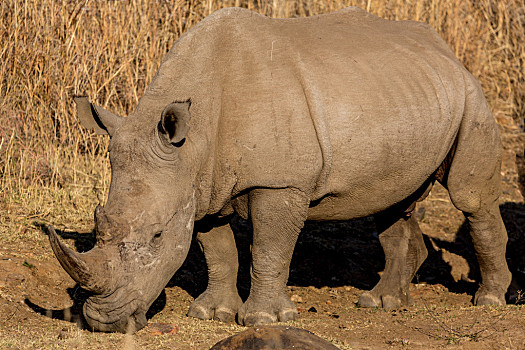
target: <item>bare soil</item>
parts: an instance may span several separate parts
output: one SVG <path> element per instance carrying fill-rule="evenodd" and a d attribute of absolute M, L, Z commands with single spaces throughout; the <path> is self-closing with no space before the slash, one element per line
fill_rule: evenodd
<path fill-rule="evenodd" d="M 361 292 L 371 288 L 379 279 L 383 267 L 384 259 L 373 221 L 369 218 L 348 222 L 308 223 L 299 238 L 292 261 L 288 291 L 299 310 L 299 318 L 290 325 L 311 331 L 342 349 L 450 348 L 459 349 L 525 349 L 525 316 L 521 291 L 525 290 L 525 206 L 519 187 L 520 180 L 515 155 L 522 153 L 525 140 L 524 133 L 505 131 L 503 135 L 505 150 L 502 173 L 503 181 L 503 194 L 500 208 L 509 233 L 508 259 L 514 278 L 508 294 L 510 304 L 505 307 L 472 307 L 472 297 L 479 284 L 479 272 L 463 215 L 453 208 L 444 189 L 437 184 L 429 197 L 418 206 L 416 213 L 424 232 L 429 256 L 411 285 L 412 306 L 391 310 L 357 308 L 356 303 Z M 245 329 L 239 325 L 192 319 L 185 315 L 190 304 L 206 287 L 206 270 L 202 254 L 194 243 L 184 265 L 175 275 L 148 313 L 149 326 L 134 335 L 95 333 L 85 329 L 81 317 L 81 306 L 88 294 L 72 281 L 53 257 L 43 230 L 38 222 L 28 220 L 21 230 L 31 239 L 14 239 L 0 248 L 0 349 L 164 349 L 207 349 L 220 340 Z M 250 228 L 247 222 L 237 218 L 234 225 L 240 256 L 239 290 L 244 299 L 249 290 L 249 258 Z M 93 245 L 93 232 L 68 232 L 59 232 L 67 243 L 82 252 Z"/>

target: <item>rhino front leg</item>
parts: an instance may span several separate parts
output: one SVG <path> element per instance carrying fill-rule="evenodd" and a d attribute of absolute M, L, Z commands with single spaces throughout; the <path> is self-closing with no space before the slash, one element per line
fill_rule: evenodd
<path fill-rule="evenodd" d="M 238 294 L 237 287 L 238 255 L 233 233 L 229 224 L 215 227 L 206 232 L 198 232 L 197 239 L 204 253 L 208 269 L 208 285 L 206 291 L 201 294 L 191 305 L 188 312 L 188 316 L 195 317 L 201 319 L 213 319 L 225 322 L 230 322 L 234 321 L 238 310 L 242 304 L 242 300 Z"/>
<path fill-rule="evenodd" d="M 380 280 L 378 283 L 371 291 L 363 293 L 359 298 L 358 305 L 362 307 L 374 307 L 395 308 L 405 305 L 409 305 L 411 302 L 409 291 L 409 284 L 417 271 L 427 256 L 427 252 L 417 220 L 412 216 L 408 217 L 404 216 L 396 220 L 400 216 L 395 216 L 381 215 L 376 218 L 376 224 L 380 233 L 379 238 L 385 254 L 385 268 Z"/>
<path fill-rule="evenodd" d="M 253 226 L 253 238 L 250 295 L 239 311 L 238 318 L 239 323 L 249 326 L 292 320 L 297 317 L 297 309 L 285 292 L 285 287 L 288 279 L 290 262 L 295 244 L 299 233 L 303 226 L 306 219 L 309 201 L 306 195 L 297 189 L 257 189 L 250 193 L 249 200 L 250 214 Z"/>

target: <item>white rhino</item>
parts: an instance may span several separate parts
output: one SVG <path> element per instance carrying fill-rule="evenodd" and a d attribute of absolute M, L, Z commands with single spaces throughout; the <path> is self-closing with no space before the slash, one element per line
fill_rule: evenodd
<path fill-rule="evenodd" d="M 51 228 L 50 240 L 55 254 L 70 275 L 93 294 L 84 305 L 84 315 L 90 327 L 103 331 L 140 330 L 146 323 L 146 311 L 185 259 L 196 220 L 208 228 L 197 234 L 208 264 L 209 282 L 207 290 L 190 306 L 189 315 L 203 319 L 233 320 L 236 316 L 241 324 L 252 325 L 291 320 L 297 316 L 297 310 L 285 293 L 290 261 L 296 240 L 305 220 L 347 220 L 374 214 L 387 261 L 384 272 L 377 286 L 362 295 L 358 305 L 370 307 L 395 307 L 409 301 L 408 285 L 427 254 L 417 222 L 410 214 L 415 202 L 426 195 L 436 179 L 448 189 L 453 204 L 466 215 L 481 269 L 482 284 L 474 299 L 477 304 L 505 304 L 504 296 L 511 278 L 505 259 L 506 233 L 499 211 L 501 148 L 498 129 L 479 84 L 431 27 L 417 22 L 384 20 L 354 7 L 330 14 L 298 19 L 271 19 L 243 9 L 231 8 L 215 12 L 181 37 L 169 52 L 133 114 L 123 119 L 81 98 L 76 99 L 79 116 L 84 125 L 110 137 L 112 177 L 107 204 L 95 210 L 97 244 L 91 251 L 79 255 L 63 245 Z M 250 295 L 243 304 L 236 288 L 238 262 L 235 240 L 227 219 L 235 213 L 253 222 L 253 238 Z"/>

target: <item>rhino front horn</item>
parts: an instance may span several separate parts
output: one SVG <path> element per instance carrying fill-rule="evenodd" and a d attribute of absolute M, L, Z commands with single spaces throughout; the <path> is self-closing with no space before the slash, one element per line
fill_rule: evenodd
<path fill-rule="evenodd" d="M 52 226 L 48 226 L 49 237 L 50 243 L 54 253 L 61 265 L 68 274 L 85 289 L 97 294 L 103 294 L 108 287 L 107 283 L 108 279 L 103 277 L 109 274 L 104 262 L 105 260 L 102 252 L 97 252 L 96 248 L 86 253 L 78 253 L 70 249 L 61 242 Z"/>

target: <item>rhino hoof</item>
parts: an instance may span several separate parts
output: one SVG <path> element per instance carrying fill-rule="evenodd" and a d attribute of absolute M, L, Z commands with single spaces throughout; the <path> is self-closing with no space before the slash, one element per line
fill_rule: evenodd
<path fill-rule="evenodd" d="M 191 306 L 188 312 L 188 316 L 203 320 L 207 320 L 212 319 L 217 321 L 226 322 L 232 322 L 235 320 L 236 312 L 228 308 L 218 307 L 214 310 L 210 310 L 200 305 L 196 304 Z"/>
<path fill-rule="evenodd" d="M 360 295 L 357 305 L 360 307 L 375 308 L 381 307 L 381 303 L 379 299 L 374 296 L 369 292 L 365 292 Z"/>
<path fill-rule="evenodd" d="M 253 312 L 255 313 L 250 313 L 245 316 L 243 320 L 241 320 L 243 325 L 246 326 L 255 326 L 273 323 L 277 322 L 277 316 L 275 315 L 270 314 L 266 312 Z"/>
<path fill-rule="evenodd" d="M 233 322 L 238 310 L 242 304 L 242 300 L 238 295 L 236 291 L 229 294 L 219 294 L 208 291 L 206 291 L 198 297 L 190 306 L 187 314 L 188 316 L 204 320 L 208 320 L 212 319 L 224 322 Z"/>
<path fill-rule="evenodd" d="M 398 308 L 401 306 L 401 302 L 399 298 L 389 295 L 384 295 L 386 296 L 382 296 L 382 307 L 386 309 L 393 309 Z"/>
<path fill-rule="evenodd" d="M 360 297 L 357 304 L 359 307 L 378 308 L 392 309 L 399 308 L 403 304 L 400 298 L 392 295 L 381 295 L 380 297 L 376 297 L 375 295 L 370 292 L 364 292 Z M 406 304 L 410 306 L 410 301 L 407 301 Z"/>
<path fill-rule="evenodd" d="M 501 298 L 498 297 L 492 294 L 485 294 L 476 298 L 475 304 L 479 306 L 486 305 L 493 305 L 502 306 L 506 305 L 506 303 L 503 297 Z"/>
<path fill-rule="evenodd" d="M 289 309 L 281 310 L 278 315 L 278 320 L 281 322 L 285 322 L 294 320 L 297 318 L 298 312 L 296 308 L 292 308 L 294 309 Z"/>
<path fill-rule="evenodd" d="M 212 318 L 211 314 L 208 309 L 207 309 L 202 306 L 197 304 L 195 305 L 191 304 L 193 305 L 190 305 L 190 308 L 187 315 L 190 317 L 192 317 L 203 320 L 208 320 Z"/>
<path fill-rule="evenodd" d="M 236 312 L 230 309 L 222 307 L 217 307 L 219 308 L 215 309 L 215 313 L 213 317 L 214 320 L 223 322 L 227 322 L 229 323 L 235 321 Z"/>

